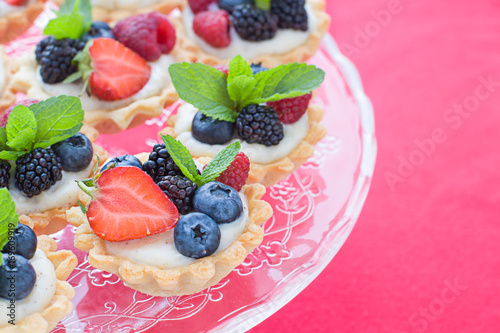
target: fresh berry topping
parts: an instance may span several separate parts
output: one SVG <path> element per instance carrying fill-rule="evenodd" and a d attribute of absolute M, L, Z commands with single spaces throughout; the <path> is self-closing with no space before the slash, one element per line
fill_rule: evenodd
<path fill-rule="evenodd" d="M 278 145 L 284 136 L 284 130 L 283 125 L 280 121 L 277 113 L 272 108 L 256 104 L 252 104 L 242 109 L 236 120 L 235 127 L 240 138 L 249 143 L 257 143 L 269 146 Z"/>
<path fill-rule="evenodd" d="M 39 194 L 43 191 L 48 189 L 62 178 L 62 170 L 61 159 L 55 154 L 51 148 L 41 149 L 43 148 L 38 148 L 17 159 L 15 177 L 16 180 L 15 185 L 25 196 L 32 197 Z"/>
<path fill-rule="evenodd" d="M 193 21 L 193 31 L 207 43 L 217 48 L 221 48 L 229 46 L 231 42 L 229 32 L 229 14 L 223 10 L 219 10 L 217 11 L 206 11 L 197 13 Z"/>
<path fill-rule="evenodd" d="M 89 84 L 92 94 L 102 100 L 111 101 L 123 99 L 127 98 L 139 92 L 148 83 L 151 73 L 151 68 L 144 58 L 139 55 L 115 40 L 107 38 L 99 38 L 94 40 L 92 45 L 89 49 L 89 53 L 92 59 L 94 71 L 90 74 Z"/>
<path fill-rule="evenodd" d="M 14 253 L 20 255 L 28 260 L 32 258 L 35 254 L 37 247 L 37 239 L 36 235 L 33 230 L 29 227 L 23 224 L 18 224 L 18 226 L 15 230 L 8 242 L 3 248 L 1 252 L 4 253 Z"/>
<path fill-rule="evenodd" d="M 132 167 L 117 167 L 103 172 L 97 182 L 98 192 L 94 199 L 90 204 L 87 212 L 87 216 L 90 226 L 97 236 L 108 241 L 122 241 L 142 238 L 164 232 L 174 227 L 180 217 L 175 206 L 149 176 L 139 169 Z"/>
<path fill-rule="evenodd" d="M 38 100 L 32 99 L 24 99 L 18 102 L 17 102 L 10 107 L 1 115 L 0 120 L 0 127 L 6 127 L 8 118 L 10 114 L 15 107 L 19 105 L 22 105 L 28 107 L 34 104 L 38 103 Z"/>
<path fill-rule="evenodd" d="M 166 16 L 157 12 L 153 12 L 146 14 L 142 14 L 129 17 L 119 22 L 113 29 L 113 33 L 116 39 L 148 61 L 154 61 L 160 58 L 161 55 L 170 53 L 174 46 L 176 41 L 176 36 L 175 29 Z"/>
<path fill-rule="evenodd" d="M 243 203 L 238 193 L 234 188 L 216 181 L 201 186 L 195 194 L 193 201 L 195 211 L 203 213 L 209 216 L 219 224 L 234 222 L 241 214 L 243 210 Z"/>
<path fill-rule="evenodd" d="M 142 170 L 142 162 L 136 157 L 132 155 L 123 155 L 111 159 L 111 160 L 103 165 L 101 169 L 101 172 L 105 170 L 110 167 L 111 164 L 114 163 L 115 167 L 136 167 Z"/>
<path fill-rule="evenodd" d="M 40 41 L 37 46 L 35 52 L 37 61 L 40 66 L 40 75 L 45 83 L 53 84 L 58 83 L 63 81 L 73 73 L 77 72 L 78 68 L 72 63 L 73 57 L 85 47 L 85 42 L 81 40 L 69 39 L 69 38 L 57 40 L 52 36 L 49 36 Z"/>
<path fill-rule="evenodd" d="M 229 72 L 229 69 L 227 65 L 216 65 L 213 67 L 220 71 L 224 73 L 227 76 Z"/>
<path fill-rule="evenodd" d="M 11 165 L 8 162 L 0 160 L 0 188 L 9 188 L 10 174 Z"/>
<path fill-rule="evenodd" d="M 250 162 L 248 157 L 242 152 L 237 154 L 234 160 L 229 167 L 216 178 L 216 181 L 220 182 L 233 188 L 238 192 L 242 189 L 245 184 L 249 174 L 250 166 Z"/>
<path fill-rule="evenodd" d="M 197 184 L 185 177 L 179 176 L 165 176 L 160 179 L 158 185 L 176 206 L 180 214 L 184 215 L 187 214 L 193 210 L 193 197 L 197 189 Z"/>
<path fill-rule="evenodd" d="M 213 144 L 224 144 L 231 140 L 233 136 L 234 128 L 233 123 L 226 121 L 217 120 L 211 117 L 207 116 L 200 112 L 197 112 L 193 120 L 191 129 L 193 137 L 199 141 L 204 143 Z"/>
<path fill-rule="evenodd" d="M 172 158 L 166 149 L 164 144 L 156 144 L 153 149 L 149 156 L 149 160 L 144 163 L 142 168 L 144 172 L 150 175 L 153 180 L 157 183 L 165 176 L 169 176 L 182 175 L 182 173 L 178 166 L 175 164 Z"/>
<path fill-rule="evenodd" d="M 14 6 L 21 6 L 25 4 L 26 2 L 26 0 L 2 0 L 5 2 L 9 5 Z"/>
<path fill-rule="evenodd" d="M 220 0 L 218 4 L 219 8 L 220 8 L 230 13 L 233 11 L 235 6 L 246 4 L 253 4 L 253 0 Z"/>
<path fill-rule="evenodd" d="M 300 96 L 267 103 L 267 107 L 268 106 L 278 113 L 279 119 L 283 124 L 291 124 L 296 122 L 303 116 L 307 109 L 310 101 L 312 97 L 312 93 Z"/>
<path fill-rule="evenodd" d="M 21 256 L 16 254 L 12 256 L 8 254 L 2 254 L 3 259 L 3 263 L 0 267 L 0 297 L 5 299 L 14 300 L 21 300 L 27 297 L 33 289 L 36 281 L 36 274 L 29 260 Z M 16 291 L 12 293 L 12 289 Z"/>
<path fill-rule="evenodd" d="M 254 6 L 247 4 L 239 5 L 235 7 L 231 15 L 231 21 L 237 33 L 242 39 L 252 41 L 259 41 L 272 39 L 275 35 L 278 28 L 278 18 L 267 11 L 262 10 Z"/>
<path fill-rule="evenodd" d="M 182 217 L 177 224 L 174 230 L 174 243 L 177 250 L 184 256 L 196 259 L 202 258 L 213 254 L 219 247 L 221 235 L 220 229 L 217 223 L 210 217 L 202 213 L 191 213 Z"/>
<path fill-rule="evenodd" d="M 115 38 L 112 31 L 110 26 L 105 22 L 99 21 L 94 21 L 91 25 L 89 31 L 85 33 L 82 37 L 82 40 L 86 42 L 91 39 L 102 38 L 108 38 L 115 39 Z"/>
<path fill-rule="evenodd" d="M 65 171 L 76 172 L 81 171 L 88 167 L 92 160 L 93 156 L 93 147 L 91 142 L 83 133 L 77 133 L 76 135 L 53 145 L 52 149 L 57 156 L 60 157 L 62 166 Z"/>
<path fill-rule="evenodd" d="M 308 17 L 307 13 L 305 9 L 305 0 L 282 0 L 278 1 L 271 1 L 271 12 L 279 18 L 279 23 L 278 25 L 280 29 L 291 29 L 304 31 L 308 31 Z"/>
<path fill-rule="evenodd" d="M 255 75 L 261 72 L 264 72 L 268 70 L 268 68 L 262 66 L 262 64 L 260 63 L 254 64 L 256 63 L 252 63 L 251 66 L 252 71 L 253 75 Z"/>
<path fill-rule="evenodd" d="M 208 10 L 209 5 L 217 1 L 215 0 L 188 0 L 190 7 L 193 13 L 199 13 L 199 12 Z"/>

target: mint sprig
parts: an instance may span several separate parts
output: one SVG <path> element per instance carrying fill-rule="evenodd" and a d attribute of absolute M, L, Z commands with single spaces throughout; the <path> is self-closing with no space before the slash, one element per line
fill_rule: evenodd
<path fill-rule="evenodd" d="M 68 38 L 77 39 L 79 38 L 88 31 L 92 22 L 92 8 L 90 0 L 67 0 L 61 5 L 60 9 L 57 13 L 57 17 L 49 21 L 44 30 L 44 35 L 52 35 L 57 39 L 61 39 Z"/>
<path fill-rule="evenodd" d="M 19 216 L 16 212 L 16 208 L 14 203 L 9 192 L 5 187 L 0 190 L 0 249 L 4 247 L 8 243 L 9 239 L 9 230 L 12 231 L 16 229 L 19 221 Z M 0 265 L 4 264 L 3 263 L 3 259 L 0 255 Z"/>
<path fill-rule="evenodd" d="M 214 181 L 221 173 L 225 171 L 234 160 L 241 148 L 240 142 L 237 141 L 227 146 L 216 155 L 206 166 L 202 171 L 200 176 L 197 170 L 196 165 L 193 160 L 189 151 L 180 141 L 175 139 L 169 135 L 165 136 L 161 135 L 163 141 L 167 150 L 176 164 L 185 176 L 200 187 L 205 184 Z"/>
<path fill-rule="evenodd" d="M 255 0 L 255 5 L 259 8 L 263 10 L 270 10 L 271 8 L 271 0 Z"/>

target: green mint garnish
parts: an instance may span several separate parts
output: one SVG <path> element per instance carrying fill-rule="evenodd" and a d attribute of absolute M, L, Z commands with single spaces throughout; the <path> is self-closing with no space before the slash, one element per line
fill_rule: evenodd
<path fill-rule="evenodd" d="M 259 8 L 263 10 L 270 10 L 271 8 L 271 0 L 255 0 L 255 5 Z"/>
<path fill-rule="evenodd" d="M 175 164 L 178 166 L 184 175 L 200 187 L 205 184 L 214 181 L 221 173 L 225 171 L 234 160 L 241 147 L 240 142 L 237 141 L 229 145 L 219 152 L 205 168 L 199 176 L 196 166 L 188 149 L 179 141 L 168 135 L 166 136 L 162 135 L 162 138 L 167 150 L 173 159 Z"/>
<path fill-rule="evenodd" d="M 57 17 L 49 21 L 49 22 L 44 30 L 44 35 L 52 35 L 57 39 L 61 39 L 68 38 L 77 39 L 79 38 L 88 31 L 92 22 L 92 7 L 89 0 L 67 0 L 62 4 L 60 9 L 57 13 Z"/>
<path fill-rule="evenodd" d="M 19 219 L 19 216 L 16 212 L 16 208 L 14 203 L 9 192 L 5 187 L 0 190 L 0 249 L 4 247 L 8 243 L 9 239 L 9 231 L 13 232 L 17 227 Z M 3 259 L 0 255 L 0 265 L 4 264 L 3 263 Z"/>
<path fill-rule="evenodd" d="M 7 141 L 7 146 L 14 150 L 25 150 L 27 142 L 34 142 L 37 132 L 37 122 L 34 115 L 27 106 L 17 105 L 12 111 L 8 118 L 8 122 L 6 126 Z"/>

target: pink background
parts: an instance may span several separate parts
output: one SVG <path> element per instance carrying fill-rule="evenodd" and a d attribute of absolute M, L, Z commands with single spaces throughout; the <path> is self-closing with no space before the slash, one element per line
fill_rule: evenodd
<path fill-rule="evenodd" d="M 366 204 L 358 222 L 347 242 L 323 273 L 304 291 L 280 311 L 251 332 L 499 332 L 500 325 L 500 129 L 500 2 L 496 0 L 464 1 L 359 0 L 355 1 L 328 1 L 328 10 L 332 17 L 331 33 L 360 71 L 367 93 L 374 103 L 379 151 L 373 183 Z"/>

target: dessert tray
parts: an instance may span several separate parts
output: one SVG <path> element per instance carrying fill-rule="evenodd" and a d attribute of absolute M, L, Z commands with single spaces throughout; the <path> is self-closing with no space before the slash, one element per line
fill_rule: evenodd
<path fill-rule="evenodd" d="M 263 243 L 238 267 L 217 285 L 195 295 L 163 298 L 149 296 L 128 288 L 115 276 L 91 267 L 86 260 L 86 253 L 77 250 L 72 246 L 76 227 L 69 226 L 52 236 L 57 240 L 59 248 L 74 251 L 80 263 L 67 281 L 75 288 L 74 311 L 60 322 L 53 332 L 162 332 L 166 331 L 199 332 L 203 331 L 232 332 L 244 332 L 266 319 L 286 304 L 316 278 L 338 252 L 353 228 L 368 192 L 376 158 L 376 144 L 372 104 L 364 93 L 357 70 L 340 52 L 332 37 L 327 34 L 320 49 L 310 61 L 327 72 L 324 84 L 318 89 L 315 101 L 325 108 L 324 124 L 328 127 L 328 134 L 316 147 L 315 155 L 293 174 L 269 189 L 264 199 L 274 207 L 274 217 L 264 224 L 265 236 Z M 97 141 L 113 156 L 149 151 L 158 140 L 158 135 L 175 104 L 158 117 L 150 120 L 143 125 L 115 135 L 102 135 Z M 15 56 L 27 51 L 42 38 L 40 29 L 52 15 L 53 5 L 49 3 L 35 25 L 22 36 L 5 47 L 8 55 Z"/>

